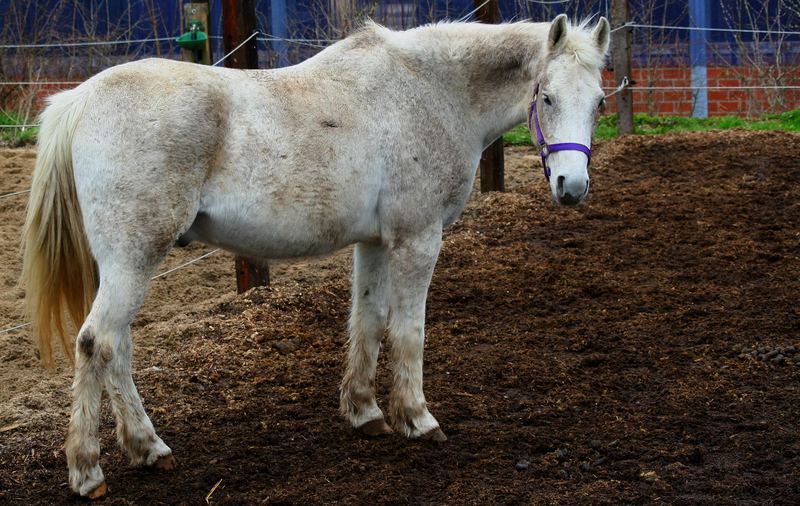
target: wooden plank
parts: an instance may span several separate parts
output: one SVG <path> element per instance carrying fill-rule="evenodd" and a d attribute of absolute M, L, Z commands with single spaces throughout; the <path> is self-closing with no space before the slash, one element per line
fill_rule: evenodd
<path fill-rule="evenodd" d="M 504 191 L 504 171 L 503 140 L 500 138 L 493 142 L 482 154 L 480 162 L 480 184 L 481 192 L 498 191 Z M 475 14 L 475 19 L 481 23 L 495 24 L 500 23 L 501 19 L 498 0 L 491 0 L 487 3 L 483 4 L 483 0 L 473 0 L 473 3 L 478 9 Z"/>
<path fill-rule="evenodd" d="M 612 62 L 615 82 L 618 86 L 626 75 L 633 82 L 631 72 L 631 52 L 632 30 L 629 26 L 612 32 Z M 627 87 L 616 95 L 618 118 L 618 130 L 620 135 L 632 134 L 634 130 L 633 119 L 633 93 L 630 87 Z M 611 14 L 613 27 L 618 28 L 629 22 L 630 18 L 629 0 L 612 0 Z"/>
<path fill-rule="evenodd" d="M 209 6 L 208 2 L 193 2 L 183 4 L 183 26 L 185 31 L 189 30 L 189 26 L 193 20 L 199 20 L 205 28 L 204 30 L 209 37 L 206 41 L 205 47 L 203 51 L 199 56 L 193 51 L 181 49 L 182 60 L 185 61 L 210 65 L 212 61 L 212 57 L 210 41 L 209 10 Z"/>

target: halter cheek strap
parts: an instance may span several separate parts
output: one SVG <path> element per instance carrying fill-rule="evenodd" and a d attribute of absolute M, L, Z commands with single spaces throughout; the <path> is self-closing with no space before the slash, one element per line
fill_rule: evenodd
<path fill-rule="evenodd" d="M 540 154 L 545 176 L 549 182 L 551 171 L 547 163 L 547 158 L 552 153 L 560 151 L 578 151 L 584 153 L 588 159 L 587 165 L 591 162 L 592 152 L 591 148 L 585 145 L 578 143 L 562 143 L 548 144 L 545 140 L 539 121 L 537 107 L 537 102 L 539 87 L 538 82 L 535 86 L 532 100 L 530 105 L 528 123 L 529 130 L 534 131 L 536 136 L 536 140 L 540 150 Z"/>

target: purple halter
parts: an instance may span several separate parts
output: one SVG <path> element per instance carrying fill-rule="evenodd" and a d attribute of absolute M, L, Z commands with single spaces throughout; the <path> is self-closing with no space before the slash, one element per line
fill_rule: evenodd
<path fill-rule="evenodd" d="M 585 154 L 588 159 L 587 166 L 591 161 L 592 151 L 590 147 L 584 145 L 579 143 L 563 143 L 549 144 L 545 141 L 543 133 L 540 126 L 536 104 L 538 96 L 539 85 L 538 82 L 535 86 L 532 100 L 530 106 L 528 122 L 529 131 L 535 131 L 537 142 L 540 148 L 540 154 L 545 176 L 549 182 L 551 171 L 547 163 L 547 157 L 552 153 L 560 151 L 579 151 Z"/>

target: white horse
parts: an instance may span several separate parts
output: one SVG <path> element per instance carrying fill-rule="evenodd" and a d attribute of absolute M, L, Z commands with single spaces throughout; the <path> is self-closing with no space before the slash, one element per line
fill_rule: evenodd
<path fill-rule="evenodd" d="M 43 363 L 52 365 L 52 336 L 58 335 L 68 357 L 74 357 L 73 405 L 66 446 L 71 489 L 83 496 L 97 497 L 106 492 L 97 434 L 102 390 L 108 392 L 117 421 L 117 439 L 135 464 L 169 469 L 175 465 L 171 450 L 157 435 L 132 381 L 130 324 L 143 301 L 150 277 L 176 240 L 190 238 L 256 258 L 281 258 L 324 254 L 355 243 L 349 348 L 341 392 L 341 411 L 352 426 L 372 436 L 392 431 L 375 399 L 374 380 L 381 337 L 388 327 L 393 365 L 393 388 L 388 408 L 392 428 L 410 438 L 446 439 L 426 405 L 423 389 L 423 351 L 426 296 L 442 241 L 442 230 L 459 216 L 469 196 L 482 150 L 511 127 L 525 121 L 536 87 L 535 104 L 543 136 L 550 142 L 591 143 L 598 107 L 604 98 L 599 79 L 609 43 L 609 24 L 603 17 L 595 26 L 573 25 L 561 15 L 551 23 L 478 24 L 445 23 L 396 32 L 372 23 L 297 66 L 278 70 L 242 71 L 154 59 L 119 65 L 51 98 L 41 118 L 39 147 L 25 229 L 23 281 Z M 571 205 L 581 201 L 588 190 L 587 154 L 571 149 L 550 154 L 550 189 L 555 200 Z M 66 331 L 65 310 L 80 329 L 74 347 Z"/>

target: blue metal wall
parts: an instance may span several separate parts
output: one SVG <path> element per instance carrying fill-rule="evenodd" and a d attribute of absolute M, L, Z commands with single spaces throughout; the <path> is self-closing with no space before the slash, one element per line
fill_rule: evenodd
<path fill-rule="evenodd" d="M 172 37 L 181 33 L 181 0 L 0 0 L 0 30 L 4 42 L 59 42 L 129 38 Z M 391 2 L 379 0 L 374 4 L 368 0 L 356 0 L 357 4 L 368 10 L 372 18 L 395 28 L 404 28 L 440 19 L 457 19 L 474 9 L 472 0 L 398 0 Z M 576 0 L 560 4 L 533 3 L 526 0 L 499 0 L 502 15 L 505 20 L 529 19 L 546 21 L 562 11 L 578 19 L 593 14 L 607 14 L 611 0 Z M 636 22 L 679 26 L 689 26 L 687 2 L 675 0 L 631 0 L 631 10 Z M 285 0 L 288 21 L 287 32 L 291 37 L 318 37 L 322 9 L 329 5 L 329 0 Z M 778 0 L 764 2 L 753 0 L 711 0 L 710 27 L 727 27 L 746 2 L 757 11 L 765 4 L 773 20 Z M 271 15 L 271 0 L 258 0 L 257 5 L 257 25 L 268 34 L 274 30 Z M 221 3 L 211 0 L 212 34 L 220 35 L 221 27 Z M 688 43 L 689 31 L 659 30 L 659 36 L 680 43 Z M 688 51 L 665 51 L 663 64 L 672 57 L 675 64 L 688 64 Z M 734 37 L 731 33 L 713 32 L 708 35 L 711 44 L 730 44 Z M 785 28 L 797 26 L 794 14 L 786 10 L 780 22 Z M 313 48 L 294 48 L 290 46 L 292 62 L 307 55 Z M 141 56 L 155 53 L 157 45 L 149 43 L 138 47 L 136 53 Z M 178 54 L 175 44 L 161 43 L 158 47 L 162 54 Z M 634 41 L 642 48 L 647 31 L 640 29 L 634 32 Z M 723 56 L 721 51 L 712 51 L 712 58 L 736 59 L 736 55 Z M 765 15 L 757 28 L 771 28 Z M 130 47 L 122 46 L 117 48 L 120 54 L 131 54 Z M 220 42 L 216 38 L 214 56 L 221 56 Z M 261 50 L 266 52 L 272 46 L 262 41 Z M 751 40 L 753 35 L 744 35 L 745 40 Z M 800 41 L 800 37 L 788 37 L 794 41 Z M 646 7 L 651 4 L 657 5 L 653 10 Z M 763 50 L 770 51 L 768 44 Z M 114 50 L 107 48 L 106 54 Z M 0 56 L 6 51 L 0 49 Z"/>

